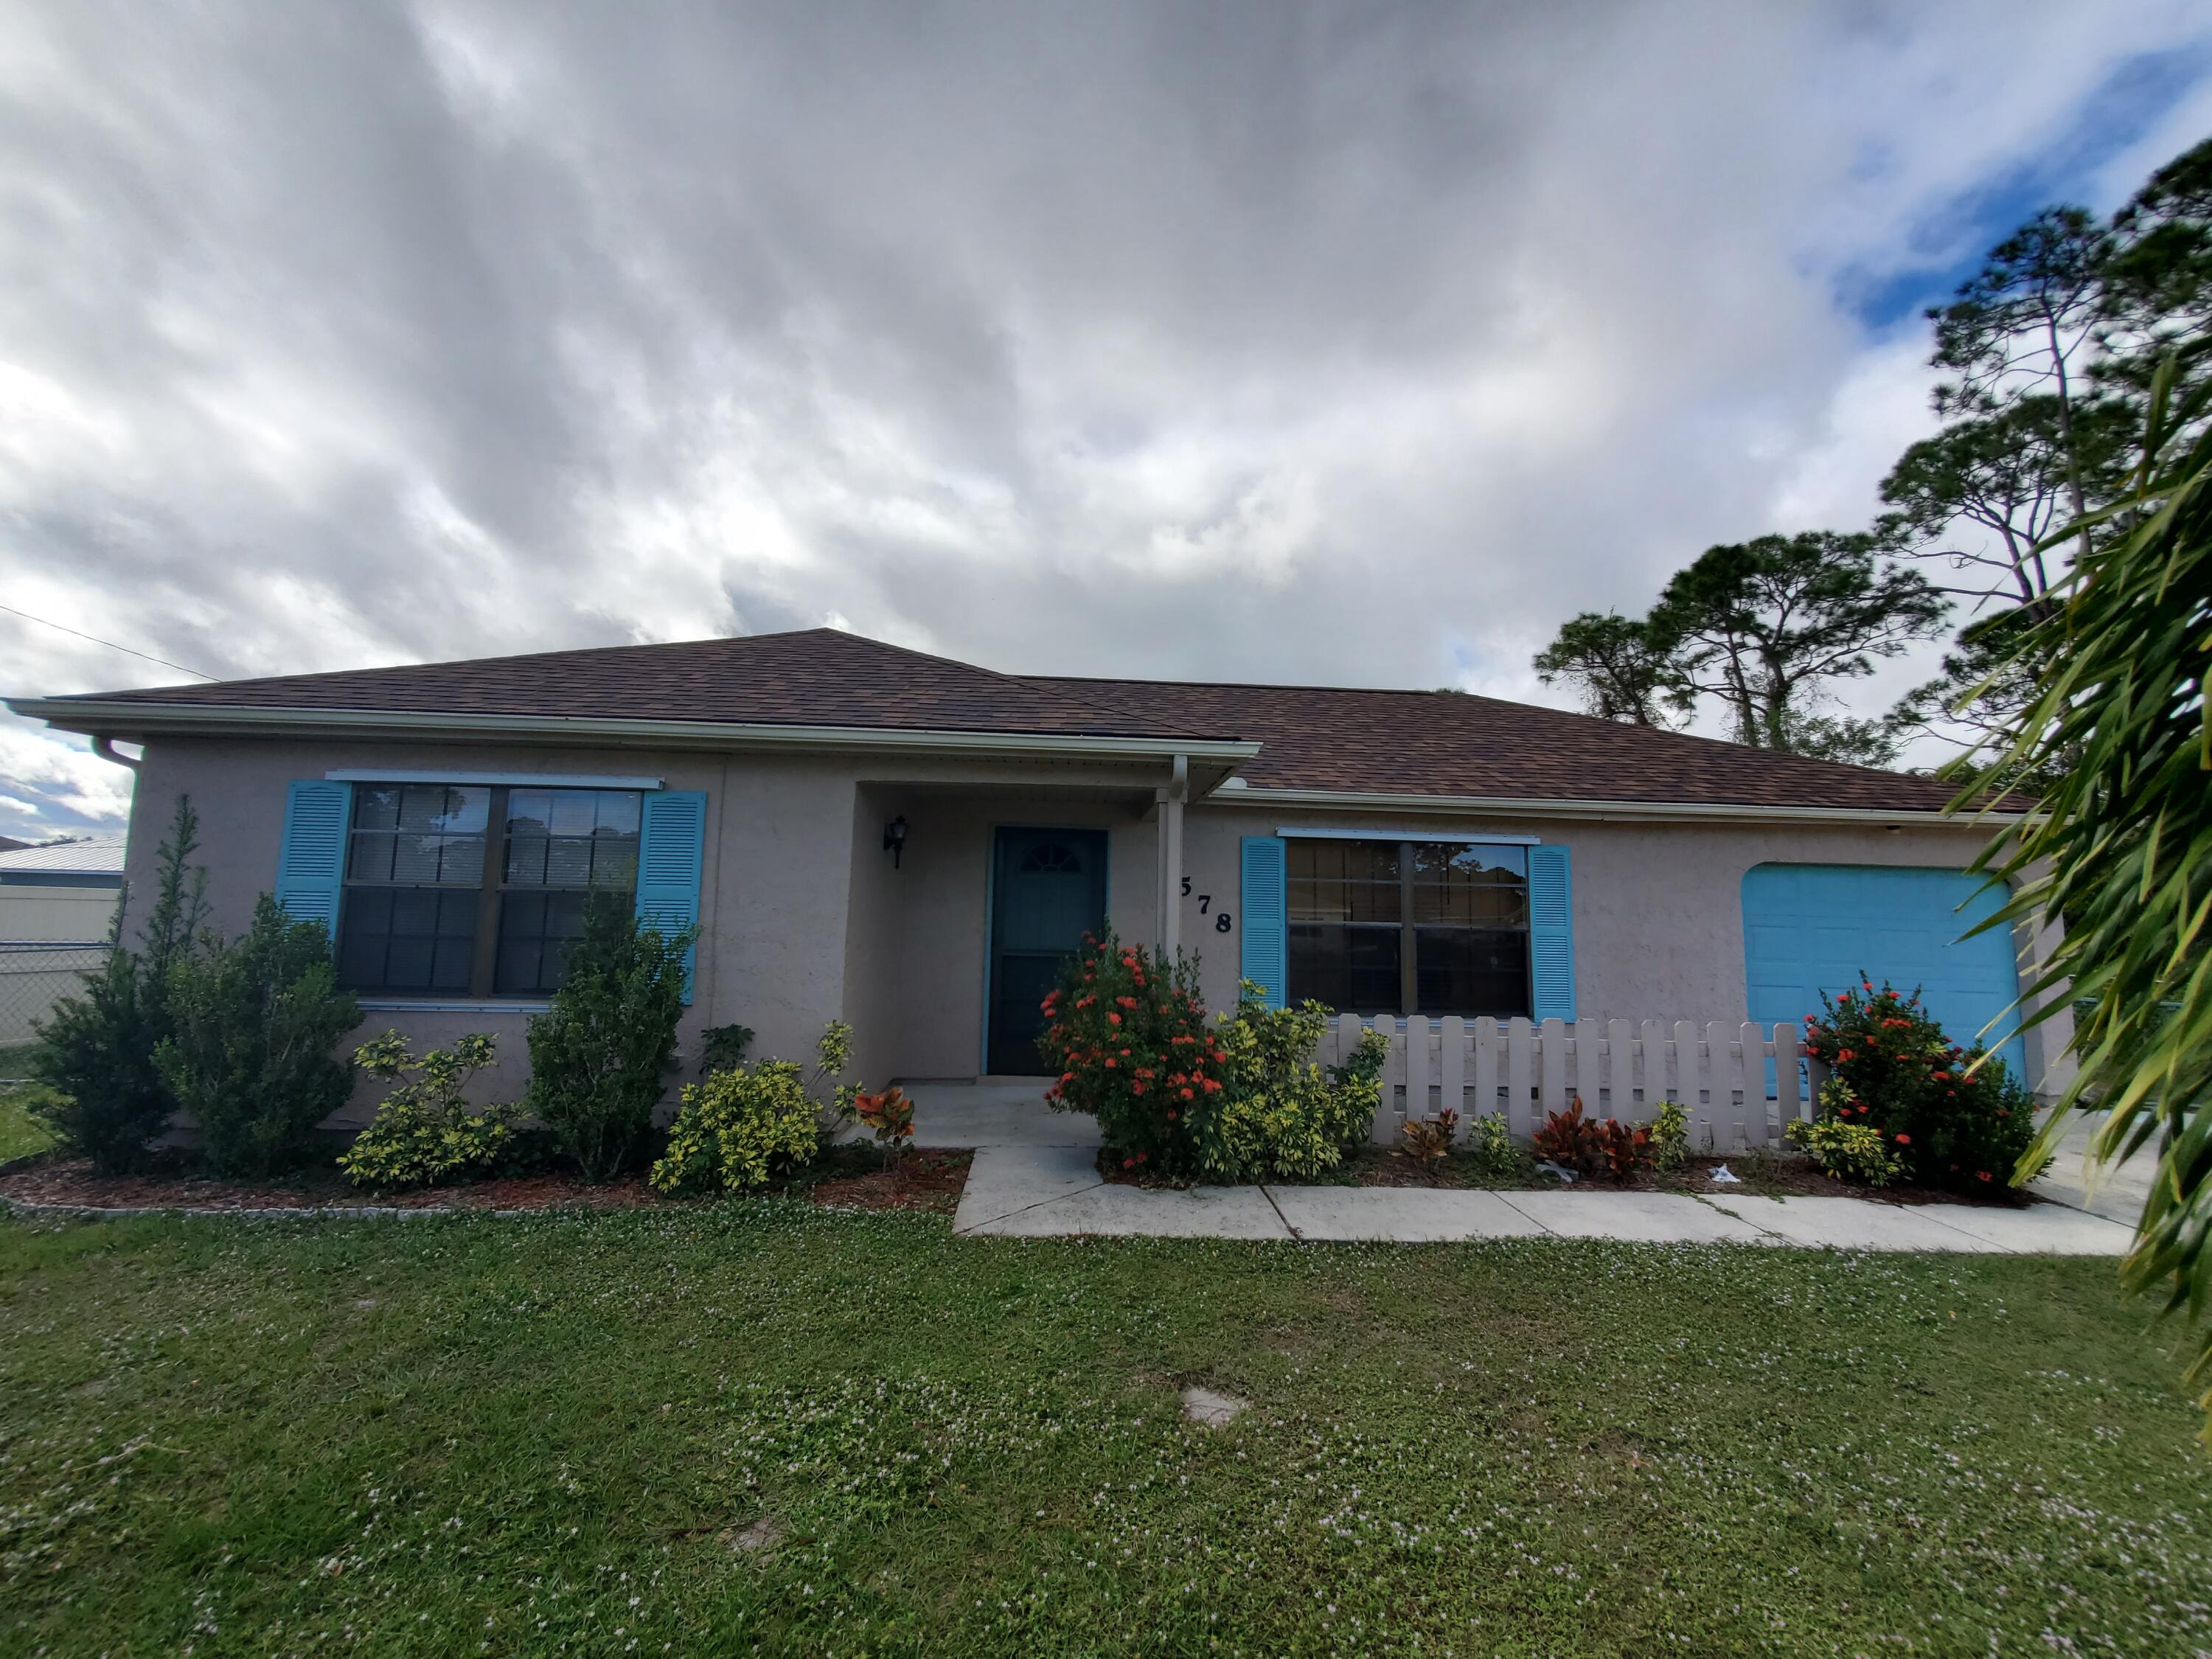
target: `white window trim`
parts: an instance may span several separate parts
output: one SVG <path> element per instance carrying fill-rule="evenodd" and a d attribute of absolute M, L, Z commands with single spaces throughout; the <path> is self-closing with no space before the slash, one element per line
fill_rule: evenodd
<path fill-rule="evenodd" d="M 658 791 L 663 787 L 663 778 L 652 776 L 508 772 L 477 772 L 400 769 L 334 769 L 325 773 L 325 781 L 354 783 L 381 783 Z"/>
<path fill-rule="evenodd" d="M 1360 841 L 1407 841 L 1460 844 L 1488 844 L 1531 846 L 1543 844 L 1540 836 L 1512 834 L 1443 832 L 1430 827 L 1415 828 L 1329 829 L 1279 825 L 1275 834 L 1285 838 L 1334 839 Z"/>

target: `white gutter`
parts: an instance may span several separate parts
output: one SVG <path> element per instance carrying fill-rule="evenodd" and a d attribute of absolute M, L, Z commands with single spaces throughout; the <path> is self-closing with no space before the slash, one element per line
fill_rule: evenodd
<path fill-rule="evenodd" d="M 6 699 L 11 711 L 62 730 L 112 738 L 141 732 L 363 735 L 434 733 L 573 744 L 583 741 L 618 744 L 810 749 L 813 750 L 980 752 L 1071 758 L 1154 760 L 1180 756 L 1235 767 L 1261 752 L 1258 742 L 1194 740 L 1191 738 L 854 727 L 686 720 L 203 705 L 69 699 Z"/>
<path fill-rule="evenodd" d="M 1342 811 L 1401 811 L 1462 816 L 1474 813 L 1514 818 L 1559 817 L 1599 821 L 1679 821 L 1903 825 L 1949 825 L 1964 828 L 1983 822 L 2014 823 L 2021 815 L 2011 813 L 1948 814 L 1936 808 L 1917 810 L 1477 796 L 1440 796 L 1236 786 L 1232 785 L 1207 797 L 1208 806 L 1261 805 Z"/>

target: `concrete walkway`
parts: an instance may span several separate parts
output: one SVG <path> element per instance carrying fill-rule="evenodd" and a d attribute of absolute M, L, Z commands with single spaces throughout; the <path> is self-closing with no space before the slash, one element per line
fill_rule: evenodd
<path fill-rule="evenodd" d="M 1543 1237 L 1663 1243 L 1726 1243 L 1838 1249 L 2118 1256 L 2133 1237 L 2128 1225 L 2059 1204 L 2040 1202 L 2016 1211 L 1964 1205 L 1898 1206 L 1850 1198 L 1800 1197 L 1781 1200 L 1729 1194 L 1279 1186 L 1153 1190 L 1106 1183 L 1095 1168 L 1095 1146 L 988 1145 L 979 1146 L 955 1219 L 955 1233 L 974 1237 L 1144 1236 L 1318 1241 L 1420 1243 Z"/>

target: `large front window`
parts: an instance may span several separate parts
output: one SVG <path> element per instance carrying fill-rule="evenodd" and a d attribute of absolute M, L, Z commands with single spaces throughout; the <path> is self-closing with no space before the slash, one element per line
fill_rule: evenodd
<path fill-rule="evenodd" d="M 539 996 L 557 987 L 568 943 L 580 933 L 585 902 L 593 890 L 629 895 L 635 888 L 642 796 L 633 791 L 428 784 L 356 784 L 337 948 L 341 981 L 356 991 L 408 995 Z"/>
<path fill-rule="evenodd" d="M 1289 998 L 1294 1002 L 1311 998 L 1349 1012 L 1513 1017 L 1530 1014 L 1527 856 L 1519 845 L 1294 837 L 1287 842 Z"/>

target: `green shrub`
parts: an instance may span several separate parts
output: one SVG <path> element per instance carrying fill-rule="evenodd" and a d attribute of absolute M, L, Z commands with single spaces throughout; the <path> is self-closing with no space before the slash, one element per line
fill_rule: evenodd
<path fill-rule="evenodd" d="M 1686 1104 L 1671 1099 L 1662 1102 L 1649 1129 L 1649 1155 L 1653 1169 L 1664 1172 L 1680 1170 L 1687 1163 L 1689 1113 Z"/>
<path fill-rule="evenodd" d="M 1881 1133 L 1871 1123 L 1850 1121 L 1831 1114 L 1812 1123 L 1794 1120 L 1784 1127 L 1785 1139 L 1805 1152 L 1826 1173 L 1838 1179 L 1875 1188 L 1887 1186 L 1905 1174 L 1905 1164 L 1887 1144 Z M 1822 1097 L 1839 1086 L 1832 1079 Z"/>
<path fill-rule="evenodd" d="M 1832 1076 L 1820 1096 L 1824 1115 L 1875 1131 L 1911 1179 L 1923 1185 L 1970 1191 L 2002 1185 L 2035 1139 L 2033 1103 L 2001 1060 L 1952 1042 L 1922 1007 L 1917 994 L 1905 997 L 1886 984 L 1877 991 L 1869 978 L 1838 999 L 1823 995 L 1824 1015 L 1807 1025 L 1807 1050 L 1828 1066 Z"/>
<path fill-rule="evenodd" d="M 1458 1127 L 1458 1113 L 1446 1107 L 1433 1118 L 1408 1117 L 1401 1123 L 1401 1144 L 1396 1155 L 1411 1158 L 1433 1173 L 1450 1157 Z"/>
<path fill-rule="evenodd" d="M 729 1024 L 704 1029 L 700 1034 L 699 1075 L 704 1077 L 714 1072 L 732 1068 L 742 1064 L 756 1034 L 752 1029 L 739 1024 Z"/>
<path fill-rule="evenodd" d="M 197 818 L 188 797 L 179 797 L 168 838 L 161 845 L 155 902 L 141 932 L 137 953 L 113 941 L 103 966 L 83 977 L 82 994 L 63 1000 L 35 1029 L 40 1041 L 31 1060 L 34 1074 L 47 1085 L 30 1108 L 70 1151 L 89 1160 L 102 1173 L 123 1173 L 143 1164 L 149 1144 L 167 1130 L 178 1103 L 156 1060 L 157 1049 L 173 1029 L 168 1006 L 170 975 L 177 961 L 189 951 L 205 919 L 204 872 L 188 864 L 197 847 Z"/>
<path fill-rule="evenodd" d="M 157 1048 L 157 1064 L 179 1105 L 198 1120 L 209 1164 L 224 1175 L 258 1178 L 295 1166 L 312 1151 L 317 1127 L 343 1104 L 351 1090 L 351 1067 L 331 1052 L 342 1036 L 361 1023 L 355 999 L 337 988 L 329 935 L 321 922 L 295 921 L 266 894 L 258 900 L 249 932 L 234 941 L 205 940 L 199 950 L 178 957 L 168 976 L 168 1011 L 173 1030 Z"/>
<path fill-rule="evenodd" d="M 1170 960 L 1139 946 L 1120 945 L 1109 930 L 1068 962 L 1060 984 L 1042 1003 L 1048 1022 L 1039 1039 L 1040 1050 L 1060 1073 L 1046 1097 L 1055 1109 L 1088 1113 L 1097 1121 L 1103 1144 L 1127 1167 L 1146 1167 L 1171 1175 L 1206 1175 L 1216 1179 L 1237 1160 L 1222 1139 L 1224 1054 L 1207 1024 L 1194 958 L 1180 955 Z"/>
<path fill-rule="evenodd" d="M 588 1182 L 609 1181 L 624 1167 L 646 1137 L 675 1055 L 675 1031 L 682 1013 L 685 956 L 697 936 L 694 927 L 667 935 L 636 919 L 627 902 L 614 894 L 594 893 L 586 905 L 582 933 L 569 947 L 562 977 L 547 1012 L 532 1018 L 526 1036 L 532 1068 L 525 1103 Z"/>
<path fill-rule="evenodd" d="M 1225 1066 L 1219 1115 L 1220 1131 L 1199 1172 L 1216 1182 L 1310 1179 L 1338 1166 L 1349 1150 L 1368 1139 L 1379 1101 L 1379 1077 L 1389 1048 L 1386 1037 L 1365 1030 L 1351 1059 L 1344 1066 L 1325 1069 L 1310 1058 L 1325 1032 L 1331 1011 L 1316 1000 L 1278 1010 L 1267 1007 L 1261 988 L 1247 981 L 1241 985 L 1237 1010 L 1220 1018 L 1213 1036 Z"/>
<path fill-rule="evenodd" d="M 1460 1152 L 1470 1172 L 1481 1179 L 1510 1179 L 1526 1172 L 1527 1155 L 1513 1142 L 1504 1115 L 1497 1111 L 1473 1116 L 1465 1122 Z"/>
<path fill-rule="evenodd" d="M 337 1163 L 356 1184 L 384 1188 L 434 1185 L 465 1172 L 483 1172 L 500 1164 L 513 1139 L 517 1108 L 497 1104 L 472 1113 L 462 1097 L 471 1077 L 496 1064 L 494 1039 L 484 1033 L 464 1035 L 448 1049 L 432 1049 L 416 1060 L 404 1037 L 393 1030 L 381 1036 L 356 1049 L 355 1064 L 381 1079 L 399 1084 L 380 1104 L 375 1115 Z"/>
<path fill-rule="evenodd" d="M 836 1079 L 849 1062 L 853 1029 L 843 1021 L 830 1021 L 818 1041 L 811 1085 L 799 1064 L 775 1059 L 752 1066 L 735 1066 L 712 1073 L 702 1083 L 686 1086 L 662 1157 L 649 1171 L 649 1184 L 664 1192 L 750 1189 L 815 1160 L 825 1139 L 825 1119 L 854 1120 L 862 1115 L 859 1102 L 882 1098 L 864 1096 L 858 1083 L 839 1084 Z M 814 1091 L 827 1091 L 827 1101 L 818 1099 Z"/>
<path fill-rule="evenodd" d="M 664 1156 L 654 1165 L 648 1178 L 654 1188 L 671 1193 L 719 1188 L 735 1191 L 760 1187 L 775 1175 L 811 1162 L 819 1151 L 821 1134 L 817 1106 L 806 1091 L 800 1066 L 793 1061 L 773 1060 L 716 1073 L 702 1083 L 685 1086 Z"/>

